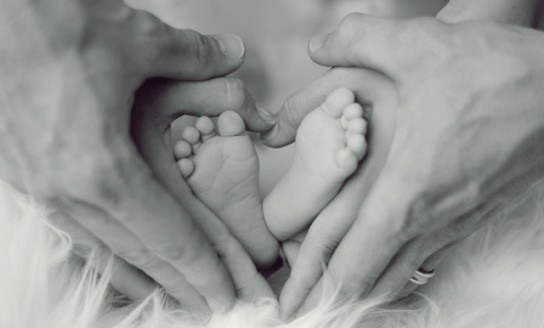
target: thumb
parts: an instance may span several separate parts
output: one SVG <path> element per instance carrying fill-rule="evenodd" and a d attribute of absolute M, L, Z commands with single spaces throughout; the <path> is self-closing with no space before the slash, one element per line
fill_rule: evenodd
<path fill-rule="evenodd" d="M 169 27 L 170 32 L 164 32 L 168 34 L 164 39 L 164 47 L 168 50 L 164 54 L 164 58 L 158 66 L 159 72 L 164 76 L 186 80 L 201 80 L 228 74 L 238 69 L 242 64 L 245 58 L 245 46 L 241 38 L 235 35 L 230 34 L 206 36 L 191 30 L 177 30 Z"/>
<path fill-rule="evenodd" d="M 436 40 L 448 39 L 443 30 L 445 25 L 434 19 L 426 18 L 407 20 L 397 20 L 380 18 L 359 14 L 351 14 L 346 16 L 334 31 L 314 37 L 309 44 L 309 56 L 318 64 L 331 67 L 358 67 L 374 69 L 396 80 L 402 72 L 412 65 L 434 55 L 438 49 Z"/>
<path fill-rule="evenodd" d="M 146 67 L 147 77 L 162 77 L 185 80 L 203 80 L 228 74 L 239 68 L 245 59 L 245 47 L 241 38 L 233 34 L 211 35 L 204 35 L 189 29 L 177 29 L 170 26 L 151 14 L 136 10 L 132 21 L 133 29 L 133 37 L 137 46 L 132 51 L 139 51 L 140 67 Z"/>
<path fill-rule="evenodd" d="M 157 123 L 160 129 L 164 130 L 177 118 L 183 115 L 206 116 L 215 117 L 226 111 L 234 111 L 241 115 L 249 131 L 260 132 L 268 130 L 274 124 L 275 118 L 264 109 L 257 105 L 253 97 L 240 80 L 229 77 L 221 77 L 203 81 L 189 82 L 166 79 L 151 79 L 145 82 L 135 95 L 132 123 L 137 124 L 144 124 Z"/>
<path fill-rule="evenodd" d="M 339 88 L 347 88 L 351 90 L 355 93 L 357 101 L 363 105 L 371 105 L 377 102 L 380 102 L 391 95 L 387 91 L 391 89 L 389 80 L 382 75 L 370 70 L 355 68 L 333 68 L 326 73 L 321 77 L 290 97 L 285 101 L 277 115 L 277 123 L 271 130 L 261 136 L 265 144 L 272 147 L 280 147 L 290 143 L 295 139 L 296 132 L 298 127 L 306 115 L 321 105 L 321 104 L 331 92 Z"/>

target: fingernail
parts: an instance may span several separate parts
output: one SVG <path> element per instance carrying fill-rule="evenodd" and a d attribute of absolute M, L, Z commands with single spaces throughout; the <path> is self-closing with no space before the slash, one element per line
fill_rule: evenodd
<path fill-rule="evenodd" d="M 221 35 L 216 35 L 212 36 L 219 42 L 220 49 L 225 56 L 229 58 L 235 59 L 239 59 L 243 57 L 245 53 L 245 46 L 241 38 L 236 35 L 232 34 L 223 34 Z"/>
<path fill-rule="evenodd" d="M 258 105 L 256 107 L 257 111 L 261 118 L 269 124 L 272 125 L 276 124 L 277 120 L 277 119 L 276 115 L 273 114 L 264 108 Z"/>
<path fill-rule="evenodd" d="M 277 136 L 279 131 L 279 125 L 277 124 L 275 124 L 272 129 L 262 134 L 261 135 L 261 139 L 265 141 L 269 141 Z"/>
<path fill-rule="evenodd" d="M 324 45 L 327 38 L 328 34 L 320 34 L 322 35 L 318 35 L 312 38 L 309 45 L 309 48 L 311 52 L 314 52 L 322 48 Z"/>

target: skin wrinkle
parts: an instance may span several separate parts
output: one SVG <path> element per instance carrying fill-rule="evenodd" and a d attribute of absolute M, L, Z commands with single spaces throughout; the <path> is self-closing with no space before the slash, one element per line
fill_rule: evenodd
<path fill-rule="evenodd" d="M 471 55 L 470 51 L 474 51 L 472 58 L 472 59 L 481 61 L 481 59 L 473 57 L 479 53 L 481 58 L 482 54 L 492 60 L 492 63 L 487 62 L 481 67 L 474 67 L 479 70 L 473 70 L 469 73 L 474 75 L 477 79 L 466 81 L 469 83 L 473 82 L 477 84 L 483 84 L 482 87 L 489 88 L 495 88 L 495 97 L 497 97 L 497 100 L 493 99 L 492 95 L 489 97 L 481 97 L 481 95 L 488 96 L 484 93 L 471 98 L 467 98 L 463 99 L 467 102 L 465 105 L 458 105 L 458 101 L 452 97 L 453 102 L 450 103 L 446 102 L 437 102 L 435 98 L 440 96 L 440 92 L 447 96 L 449 95 L 452 96 L 453 92 L 448 90 L 447 85 L 450 85 L 453 91 L 457 85 L 457 93 L 463 90 L 464 87 L 470 88 L 463 83 L 463 75 L 459 74 L 456 78 L 456 73 L 461 73 L 454 70 L 453 77 L 452 74 L 448 74 L 449 71 L 441 69 L 446 66 L 444 61 L 457 61 L 457 58 L 462 58 L 463 53 L 458 52 L 451 55 L 453 56 L 447 56 L 443 58 L 429 58 L 435 61 L 435 63 L 429 63 L 434 66 L 428 66 L 427 61 L 423 61 L 424 65 L 420 62 L 414 62 L 413 66 L 407 65 L 409 66 L 406 70 L 404 66 L 396 67 L 393 65 L 381 67 L 381 69 L 386 71 L 398 69 L 402 72 L 397 74 L 403 78 L 396 80 L 397 88 L 403 89 L 403 91 L 400 103 L 403 108 L 403 112 L 412 111 L 411 116 L 407 116 L 410 114 L 405 114 L 403 118 L 402 111 L 399 115 L 399 122 L 403 120 L 403 119 L 407 121 L 406 123 L 410 123 L 416 127 L 419 121 L 424 122 L 426 121 L 413 117 L 413 114 L 421 113 L 425 107 L 426 108 L 430 108 L 437 107 L 435 111 L 436 113 L 442 108 L 442 112 L 451 113 L 451 111 L 447 111 L 448 105 L 454 104 L 459 109 L 455 116 L 451 115 L 448 116 L 453 116 L 449 119 L 455 119 L 458 115 L 462 117 L 458 121 L 469 121 L 469 123 L 472 118 L 463 116 L 462 110 L 466 111 L 468 106 L 479 108 L 496 108 L 498 112 L 504 111 L 508 114 L 499 119 L 505 122 L 509 119 L 507 118 L 514 116 L 512 112 L 515 111 L 512 107 L 507 105 L 503 103 L 496 104 L 501 98 L 504 103 L 504 99 L 522 99 L 522 103 L 514 106 L 519 107 L 529 110 L 532 114 L 528 115 L 531 124 L 530 126 L 524 125 L 524 128 L 520 131 L 530 130 L 535 128 L 535 124 L 540 124 L 542 120 L 540 119 L 541 117 L 533 115 L 534 111 L 529 107 L 527 107 L 527 101 L 524 95 L 529 95 L 531 91 L 527 90 L 525 91 L 518 85 L 512 86 L 512 84 L 508 84 L 513 88 L 519 92 L 517 94 L 512 91 L 510 91 L 506 94 L 503 90 L 509 86 L 507 85 L 501 89 L 497 88 L 498 84 L 504 85 L 505 79 L 509 79 L 508 82 L 513 81 L 519 80 L 517 76 L 512 76 L 509 72 L 515 71 L 517 70 L 510 67 L 506 67 L 505 64 L 511 65 L 512 63 L 509 57 L 512 56 L 517 59 L 523 61 L 530 61 L 531 65 L 538 67 L 541 60 L 536 58 L 532 59 L 531 57 L 535 57 L 534 52 L 542 54 L 541 49 L 539 50 L 532 46 L 527 47 L 531 42 L 531 36 L 536 36 L 536 34 L 532 34 L 526 30 L 511 28 L 504 27 L 504 38 L 508 39 L 509 38 L 515 42 L 503 42 L 506 44 L 514 44 L 515 50 L 505 49 L 505 47 L 499 44 L 495 41 L 502 38 L 491 38 L 489 34 L 494 34 L 497 30 L 498 26 L 490 24 L 481 24 L 479 25 L 476 23 L 467 24 L 465 28 L 459 28 L 458 30 L 454 30 L 454 26 L 449 26 L 433 23 L 430 27 L 433 27 L 433 24 L 435 29 L 429 29 L 428 25 L 427 28 L 433 34 L 440 31 L 439 27 L 442 25 L 445 32 L 449 32 L 453 34 L 453 35 L 458 34 L 459 36 L 456 40 L 456 42 L 463 42 L 462 44 L 467 45 L 462 49 L 471 49 L 467 54 Z M 444 172 L 444 168 L 446 168 L 452 163 L 448 157 L 443 158 L 444 154 L 440 154 L 439 148 L 445 149 L 449 149 L 453 148 L 458 149 L 458 151 L 466 150 L 467 146 L 462 143 L 463 142 L 457 144 L 453 142 L 449 144 L 442 142 L 440 140 L 436 141 L 428 141 L 430 149 L 422 149 L 422 150 L 412 154 L 407 151 L 402 152 L 397 154 L 397 156 L 390 156 L 388 161 L 394 161 L 403 160 L 405 162 L 399 163 L 401 166 L 397 166 L 400 172 L 407 171 L 406 169 L 402 169 L 402 166 L 403 165 L 414 166 L 413 161 L 416 160 L 418 164 L 422 163 L 431 162 L 430 166 L 432 167 L 433 160 L 439 165 L 445 167 L 440 170 L 440 168 L 435 168 L 436 172 L 428 172 L 425 167 L 419 167 L 413 171 L 416 173 L 421 172 L 420 174 L 424 179 L 423 181 L 419 181 L 418 176 L 408 176 L 409 179 L 413 178 L 415 186 L 423 186 L 419 189 L 423 189 L 427 183 L 428 190 L 433 190 L 433 192 L 429 191 L 428 193 L 434 197 L 436 197 L 435 191 L 446 194 L 446 193 L 443 189 L 445 185 L 449 185 L 453 181 L 456 185 L 450 188 L 456 189 L 460 186 L 465 186 L 465 183 L 468 183 L 468 187 L 469 193 L 463 198 L 471 198 L 470 195 L 476 192 L 478 195 L 480 192 L 480 188 L 468 179 L 465 180 L 465 182 L 460 182 L 455 183 L 455 172 Z M 512 138 L 508 136 L 505 138 L 503 138 L 503 142 L 497 144 L 497 148 L 502 157 L 500 157 L 498 161 L 493 161 L 493 157 L 489 158 L 488 163 L 486 170 L 487 174 L 478 176 L 476 177 L 481 181 L 486 181 L 494 174 L 498 174 L 502 170 L 508 169 L 508 167 L 499 167 L 509 160 L 514 160 L 513 156 L 514 157 L 519 156 L 512 152 L 513 148 L 523 142 L 520 138 L 523 134 L 517 136 L 518 140 L 511 140 Z M 329 48 L 322 48 L 322 50 L 312 53 L 311 54 L 312 58 L 320 64 L 328 66 L 336 66 L 349 65 L 353 63 L 354 54 L 349 54 L 350 49 L 346 50 L 348 58 L 345 58 L 346 54 L 344 52 L 344 57 L 341 55 L 343 54 L 342 50 L 338 51 L 338 45 L 330 43 Z M 436 128 L 434 129 L 430 128 L 425 131 L 425 127 L 423 127 L 424 132 L 420 133 L 404 133 L 409 137 L 404 139 L 404 140 L 410 139 L 411 143 L 407 141 L 405 142 L 405 146 L 409 146 L 413 147 L 420 144 L 425 143 L 425 140 L 431 138 L 431 140 L 438 133 L 443 132 L 454 131 L 458 128 L 455 126 L 448 126 L 448 124 L 443 121 L 438 120 L 439 126 L 440 129 Z M 333 259 L 336 260 L 336 266 L 332 265 L 332 260 L 329 269 L 335 269 L 340 271 L 343 270 L 345 274 L 351 274 L 357 276 L 356 270 L 356 266 L 345 268 L 340 264 L 344 263 L 340 260 L 349 261 L 350 256 L 350 252 L 357 244 L 356 238 L 353 238 L 353 234 L 349 236 L 346 236 L 344 244 L 348 243 L 349 238 L 349 247 L 345 246 L 341 249 L 344 253 L 342 253 L 342 257 L 339 257 L 338 253 L 340 253 L 340 248 L 337 250 L 336 255 Z M 435 96 L 431 95 L 431 97 L 423 92 L 417 92 L 419 91 L 418 87 L 420 87 L 417 83 L 412 83 L 414 79 L 410 76 L 415 73 L 420 74 L 420 78 L 424 78 L 428 80 L 433 80 L 439 83 L 442 74 L 444 78 L 443 80 L 450 81 L 441 85 L 445 90 L 440 90 L 439 95 Z M 470 215 L 476 215 L 480 214 L 480 221 L 474 222 L 472 226 L 474 229 L 474 225 L 478 225 L 485 221 L 481 218 L 481 214 L 486 214 L 489 216 L 497 214 L 504 205 L 499 202 L 498 204 L 490 204 L 482 203 L 487 207 L 479 207 L 478 204 L 480 202 L 477 202 L 471 206 L 464 205 L 464 211 L 470 212 Z M 380 47 L 391 47 L 391 42 L 388 42 L 387 37 L 386 40 L 378 40 L 377 37 L 369 37 L 370 40 L 364 40 L 365 48 L 359 48 L 355 49 L 364 53 L 363 55 L 369 57 L 367 53 L 372 49 L 379 48 L 373 53 L 380 52 Z M 458 222 L 458 226 L 453 226 L 450 233 L 456 237 L 460 238 L 464 237 L 462 233 L 466 231 L 466 226 L 471 226 L 470 221 L 464 222 Z M 486 165 L 486 163 L 481 161 L 474 161 L 471 164 L 468 160 L 463 162 L 464 166 L 461 173 L 465 171 L 470 173 L 473 167 L 479 168 Z M 372 18 L 365 18 L 362 16 L 360 17 L 367 22 L 364 24 L 362 24 L 361 28 L 366 28 L 369 26 L 378 26 L 380 22 L 382 22 L 385 20 L 381 20 Z M 475 147 L 479 147 L 485 150 L 486 139 L 482 140 L 476 139 L 474 145 L 468 143 L 468 149 L 478 149 Z M 496 135 L 500 131 L 496 131 L 490 130 L 487 126 L 483 126 L 488 130 L 486 131 L 479 132 L 480 135 L 488 139 Z M 482 50 L 486 48 L 489 49 L 494 47 L 498 48 L 496 53 L 504 53 L 506 57 L 498 57 L 492 50 L 491 53 L 488 49 L 488 55 L 484 54 Z M 473 42 L 467 44 L 467 41 L 472 40 L 473 37 L 468 34 L 472 32 L 481 32 L 482 38 L 475 37 Z M 392 153 L 407 147 L 399 147 L 399 144 L 404 144 L 398 141 L 402 139 L 399 133 L 397 140 L 397 147 L 392 150 Z M 423 209 L 428 208 L 432 206 L 432 201 L 426 200 L 422 207 Z M 461 160 L 460 153 L 458 153 L 457 156 L 451 156 L 452 160 L 456 161 L 461 164 L 460 160 Z M 364 65 L 370 63 L 372 58 L 364 58 L 360 64 L 360 65 Z M 521 127 L 525 120 L 517 118 L 519 119 L 513 123 L 518 125 L 516 127 Z M 441 211 L 445 211 L 447 215 L 448 210 L 447 207 L 452 208 L 457 210 L 453 202 L 452 205 L 448 205 L 445 209 L 441 209 Z M 398 51 L 389 51 L 395 55 L 401 55 L 405 52 L 397 50 Z M 514 174 L 521 174 L 524 172 L 509 172 L 508 176 L 514 178 Z M 485 74 L 486 70 L 491 70 L 491 76 L 485 77 L 487 78 L 482 78 Z M 530 74 L 521 67 L 520 76 L 523 76 L 523 74 Z M 515 131 L 516 126 L 512 126 L 509 125 L 504 127 Z M 501 131 L 508 131 L 503 128 L 503 125 L 499 125 L 498 128 Z M 425 157 L 417 156 L 423 152 L 423 155 L 430 150 L 432 152 L 427 153 Z M 538 38 L 534 38 L 535 45 L 540 42 Z M 413 101 L 414 97 L 416 100 L 411 102 L 407 102 L 406 99 L 410 99 L 410 97 Z M 526 78 L 530 78 L 536 75 L 526 75 L 525 79 Z M 388 178 L 389 185 L 395 182 L 395 178 L 390 182 Z M 413 34 L 421 33 L 421 30 L 416 30 Z M 431 102 L 427 101 L 423 102 L 422 100 L 431 98 Z M 425 122 L 435 122 L 436 120 L 430 119 Z M 520 35 L 524 35 L 523 39 L 524 41 L 520 43 L 521 37 Z M 530 57 L 524 56 L 524 52 L 525 53 L 531 54 Z M 446 245 L 435 245 L 435 249 L 440 247 Z M 450 220 L 447 218 L 439 218 L 442 221 L 446 220 Z M 415 66 L 419 66 L 418 65 L 422 68 L 418 71 Z M 459 60 L 457 64 L 461 65 L 464 63 Z M 533 94 L 528 97 L 534 99 L 535 95 Z M 479 159 L 484 155 L 478 154 L 480 156 L 475 159 L 477 160 Z M 374 261 L 379 260 L 375 255 L 374 257 Z M 477 27 L 481 25 L 481 30 L 479 31 Z M 403 31 L 404 35 L 410 31 Z M 388 198 L 386 194 L 380 196 Z M 415 52 L 413 56 L 417 56 L 417 51 Z M 373 205 L 379 207 L 379 204 L 371 204 Z M 376 44 L 372 47 L 373 40 Z M 423 91 L 425 86 L 420 86 Z M 443 152 L 448 156 L 448 152 L 442 151 Z M 507 75 L 501 74 L 507 71 Z M 390 174 L 391 170 L 388 170 L 387 174 Z M 495 79 L 496 76 L 500 77 L 500 79 Z M 383 169 L 382 174 L 387 171 Z M 427 20 L 426 23 L 430 23 L 430 20 Z M 483 73 L 478 76 L 478 72 Z M 422 114 L 422 119 L 426 116 Z M 324 238 L 328 237 L 325 233 Z M 409 26 L 404 26 L 405 28 L 409 28 Z M 533 81 L 533 86 L 535 86 L 535 82 Z M 508 184 L 508 181 L 502 181 L 504 182 Z M 489 195 L 490 197 L 494 197 L 494 195 Z M 450 198 L 448 201 L 454 201 Z M 491 213 L 486 213 L 487 211 L 491 211 Z M 446 77 L 451 77 L 453 78 L 448 79 Z M 470 124 L 474 124 L 473 120 Z M 452 138 L 452 140 L 456 140 L 456 138 Z M 417 212 L 413 215 L 417 216 Z M 438 68 L 442 68 L 439 70 L 435 69 Z M 434 182 L 430 185 L 429 182 Z M 383 189 L 382 192 L 388 189 Z M 410 74 L 406 73 L 408 70 Z M 456 81 L 460 83 L 455 84 Z M 417 110 L 419 108 L 423 108 L 423 109 Z M 445 42 L 447 44 L 447 38 Z M 521 95 L 519 91 L 522 91 Z M 462 141 L 461 139 L 456 141 Z M 465 191 L 461 191 L 462 194 Z M 481 200 L 478 197 L 477 200 Z M 445 225 L 445 222 L 441 223 Z M 341 248 L 344 245 L 340 245 Z M 414 253 L 413 256 L 417 256 Z M 383 184 L 386 185 L 385 181 Z M 515 95 L 510 95 L 513 93 Z M 448 117 L 444 118 L 445 119 L 449 118 Z M 530 152 L 532 150 L 527 150 Z M 376 209 L 376 207 L 371 208 Z M 460 88 L 461 85 L 463 88 Z M 439 136 L 442 136 L 440 133 Z M 526 35 L 526 33 L 530 35 Z M 385 58 L 383 61 L 385 62 Z M 514 84 L 517 82 L 513 82 Z M 504 135 L 501 137 L 505 137 Z M 443 136 L 445 138 L 447 136 Z M 407 75 L 409 78 L 408 80 Z"/>
<path fill-rule="evenodd" d="M 83 198 L 120 223 L 118 231 L 108 231 L 113 237 L 100 234 L 100 239 L 113 244 L 123 244 L 124 251 L 141 250 L 137 245 L 130 245 L 131 234 L 138 233 L 138 239 L 163 258 L 185 257 L 190 264 L 182 266 L 176 262 L 152 264 L 153 278 L 176 291 L 175 278 L 179 273 L 169 272 L 168 265 L 175 266 L 200 284 L 199 289 L 209 301 L 220 300 L 227 309 L 234 303 L 234 289 L 229 283 L 229 274 L 197 227 L 170 190 L 161 186 L 172 186 L 165 178 L 180 177 L 171 164 L 146 163 L 138 154 L 128 134 L 128 121 L 131 111 L 132 95 L 139 84 L 150 76 L 163 76 L 169 78 L 206 80 L 234 71 L 242 64 L 243 58 L 228 59 L 218 52 L 217 43 L 204 36 L 199 38 L 206 43 L 191 45 L 196 32 L 172 29 L 156 22 L 143 38 L 136 28 L 139 19 L 154 19 L 149 15 L 131 15 L 137 13 L 125 7 L 122 1 L 40 1 L 16 3 L 6 0 L 7 6 L 0 16 L 17 17 L 22 8 L 32 10 L 11 25 L 17 28 L 18 34 L 0 32 L 7 49 L 1 56 L 6 59 L 1 71 L 11 77 L 7 95 L 21 102 L 18 106 L 10 106 L 5 117 L 14 128 L 12 138 L 3 138 L 2 147 L 17 155 L 3 159 L 3 174 L 24 179 L 29 191 L 40 198 L 72 204 L 73 210 L 86 210 L 77 201 Z M 190 55 L 192 47 L 212 46 L 208 53 L 215 59 L 203 68 L 199 58 L 187 58 L 175 53 L 156 53 L 153 48 L 167 49 L 182 40 Z M 253 265 L 245 259 L 243 249 L 230 252 L 225 262 L 233 263 L 233 257 L 240 268 L 231 267 L 231 271 L 242 277 L 242 268 L 250 269 Z M 172 154 L 163 147 L 159 149 L 143 149 L 159 157 L 172 159 Z M 265 123 L 255 115 L 247 121 L 255 130 L 262 130 Z M 257 296 L 267 286 L 251 282 L 253 296 Z M 91 224 L 101 224 L 104 230 L 111 228 L 110 221 L 86 220 Z M 217 241 L 229 233 L 225 229 L 218 233 L 207 233 Z M 210 213 L 209 217 L 201 225 L 210 227 L 217 218 Z M 169 248 L 159 242 L 170 238 L 176 241 Z M 172 171 L 163 175 L 156 171 L 169 167 Z M 23 73 L 35 68 L 32 79 Z M 21 85 L 27 93 L 17 94 Z M 24 158 L 27 165 L 15 165 Z M 146 232 L 155 232 L 155 237 L 148 236 Z M 181 187 L 172 189 L 184 193 Z M 17 150 L 13 144 L 22 144 Z M 52 172 L 42 176 L 39 172 Z M 123 237 L 130 241 L 124 245 Z M 141 261 L 148 262 L 145 255 Z M 255 108 L 246 108 L 251 113 Z M 66 124 L 68 129 L 59 129 Z"/>

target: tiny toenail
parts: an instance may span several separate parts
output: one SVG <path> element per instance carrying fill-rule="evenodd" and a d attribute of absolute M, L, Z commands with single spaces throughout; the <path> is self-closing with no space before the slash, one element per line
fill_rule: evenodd
<path fill-rule="evenodd" d="M 264 108 L 258 105 L 256 107 L 257 111 L 262 119 L 270 125 L 272 125 L 276 124 L 277 120 L 277 119 L 276 115 L 273 114 Z"/>

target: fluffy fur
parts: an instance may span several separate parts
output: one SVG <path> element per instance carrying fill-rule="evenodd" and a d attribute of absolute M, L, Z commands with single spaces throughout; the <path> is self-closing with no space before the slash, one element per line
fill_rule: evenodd
<path fill-rule="evenodd" d="M 534 189 L 524 203 L 470 237 L 457 247 L 437 270 L 435 278 L 421 290 L 417 300 L 406 308 L 381 308 L 377 300 L 346 304 L 335 304 L 330 296 L 332 290 L 327 291 L 322 303 L 315 311 L 287 325 L 278 320 L 276 303 L 269 299 L 253 304 L 240 303 L 229 313 L 215 315 L 209 323 L 202 325 L 180 312 L 166 307 L 159 292 L 150 295 L 146 301 L 121 307 L 116 306 L 115 294 L 107 288 L 108 274 L 100 277 L 71 255 L 71 242 L 68 235 L 48 224 L 48 212 L 31 198 L 18 193 L 4 184 L 0 184 L 0 327 L 81 328 L 88 327 L 141 328 L 195 328 L 199 327 L 218 328 L 291 328 L 444 327 L 458 328 L 465 327 L 544 327 L 544 222 L 542 210 L 542 186 Z"/>

